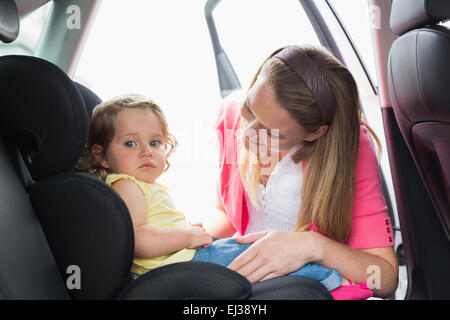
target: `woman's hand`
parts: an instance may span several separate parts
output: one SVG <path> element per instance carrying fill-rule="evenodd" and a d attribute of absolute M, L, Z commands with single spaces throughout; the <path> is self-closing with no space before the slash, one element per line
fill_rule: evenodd
<path fill-rule="evenodd" d="M 250 247 L 233 261 L 228 267 L 244 276 L 252 283 L 284 275 L 297 270 L 313 260 L 314 246 L 313 240 L 314 234 L 310 232 L 265 231 L 241 236 L 234 238 L 239 243 L 245 244 L 254 243 Z"/>

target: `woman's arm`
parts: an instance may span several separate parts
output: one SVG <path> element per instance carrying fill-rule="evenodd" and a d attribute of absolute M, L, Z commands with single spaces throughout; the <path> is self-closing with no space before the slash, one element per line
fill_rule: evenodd
<path fill-rule="evenodd" d="M 132 180 L 122 179 L 112 184 L 113 189 L 121 196 L 128 208 L 132 220 L 135 236 L 135 257 L 142 258 L 150 258 L 157 257 L 175 252 L 185 248 L 194 248 L 211 244 L 212 240 L 209 234 L 202 228 L 193 226 L 185 229 L 181 228 L 160 229 L 146 224 L 146 205 L 145 198 L 138 186 Z"/>
<path fill-rule="evenodd" d="M 398 270 L 397 259 L 391 247 L 361 250 L 355 250 L 345 245 L 331 240 L 319 234 L 311 232 L 265 231 L 235 238 L 238 243 L 254 243 L 251 247 L 233 261 L 228 267 L 240 273 L 249 279 L 252 283 L 287 274 L 300 268 L 309 262 L 315 262 L 329 268 L 337 269 L 343 277 L 357 283 L 368 282 L 369 287 L 374 289 L 374 295 L 381 297 L 387 297 L 393 294 L 397 286 L 397 276 Z M 373 284 L 378 287 L 373 288 Z"/>
<path fill-rule="evenodd" d="M 320 264 L 326 267 L 337 269 L 343 277 L 357 283 L 366 283 L 373 291 L 375 296 L 386 298 L 392 295 L 397 288 L 398 282 L 398 261 L 393 247 L 386 247 L 357 250 L 351 248 L 344 244 L 333 241 L 326 237 L 316 233 L 309 232 L 314 239 L 313 241 L 315 250 L 314 251 L 312 261 Z"/>
<path fill-rule="evenodd" d="M 233 236 L 236 232 L 229 219 L 223 206 L 221 199 L 217 197 L 216 208 L 217 210 L 210 216 L 208 221 L 205 223 L 208 233 L 217 238 L 225 238 Z"/>

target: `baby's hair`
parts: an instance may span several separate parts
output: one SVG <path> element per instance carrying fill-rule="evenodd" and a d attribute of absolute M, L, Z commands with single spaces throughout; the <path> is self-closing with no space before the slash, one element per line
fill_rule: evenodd
<path fill-rule="evenodd" d="M 151 100 L 142 95 L 136 94 L 128 94 L 115 97 L 96 106 L 93 111 L 89 126 L 88 137 L 84 152 L 74 168 L 79 171 L 87 172 L 105 181 L 108 174 L 114 173 L 109 169 L 103 167 L 95 158 L 92 152 L 92 148 L 94 144 L 102 146 L 102 156 L 104 156 L 115 134 L 115 121 L 119 112 L 125 109 L 148 109 L 154 112 L 160 122 L 164 138 L 164 143 L 170 147 L 166 157 L 166 166 L 165 171 L 170 167 L 169 158 L 177 146 L 177 141 L 174 136 L 169 133 L 166 119 L 160 107 Z"/>

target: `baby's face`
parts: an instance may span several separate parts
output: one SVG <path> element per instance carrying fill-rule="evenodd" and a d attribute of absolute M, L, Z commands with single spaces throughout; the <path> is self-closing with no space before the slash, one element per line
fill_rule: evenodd
<path fill-rule="evenodd" d="M 117 116 L 115 123 L 115 135 L 106 151 L 105 166 L 109 166 L 113 172 L 130 175 L 141 181 L 152 183 L 163 173 L 166 165 L 166 145 L 160 121 L 153 111 L 148 109 L 123 109 Z"/>

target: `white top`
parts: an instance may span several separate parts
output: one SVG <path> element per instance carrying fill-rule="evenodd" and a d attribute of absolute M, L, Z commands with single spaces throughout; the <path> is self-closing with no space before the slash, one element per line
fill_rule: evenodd
<path fill-rule="evenodd" d="M 247 193 L 245 193 L 249 216 L 249 222 L 245 233 L 256 232 L 271 229 L 286 231 L 292 231 L 296 224 L 301 202 L 301 188 L 303 176 L 301 162 L 295 164 L 291 158 L 294 153 L 301 148 L 294 145 L 275 167 L 268 180 L 266 186 L 259 184 L 258 187 L 257 197 L 260 209 L 255 208 L 248 197 Z"/>

